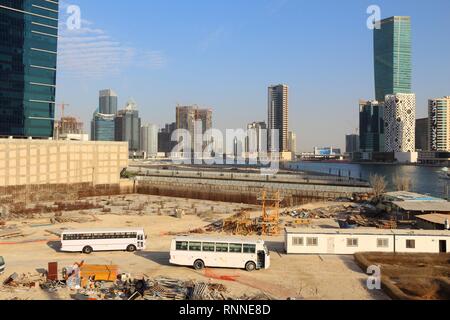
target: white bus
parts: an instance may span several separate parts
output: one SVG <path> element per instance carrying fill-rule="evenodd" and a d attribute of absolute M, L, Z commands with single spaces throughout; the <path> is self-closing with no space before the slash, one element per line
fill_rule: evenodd
<path fill-rule="evenodd" d="M 270 253 L 264 241 L 239 238 L 207 237 L 202 237 L 180 236 L 172 240 L 170 255 L 170 263 L 175 265 L 188 266 L 193 266 L 196 270 L 200 270 L 206 267 L 237 268 L 244 269 L 250 272 L 255 270 L 266 269 L 270 268 Z"/>
<path fill-rule="evenodd" d="M 132 252 L 146 250 L 146 236 L 143 228 L 138 228 L 134 229 L 130 228 L 118 228 L 116 229 L 90 229 L 68 230 L 63 231 L 61 235 L 61 251 L 66 252 L 81 252 L 85 254 L 89 254 L 95 251 L 125 251 Z"/>

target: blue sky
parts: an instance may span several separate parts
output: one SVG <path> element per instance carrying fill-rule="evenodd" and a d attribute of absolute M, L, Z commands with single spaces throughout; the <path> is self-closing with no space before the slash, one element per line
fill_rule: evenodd
<path fill-rule="evenodd" d="M 395 0 L 347 0 L 343 1 L 327 0 L 132 0 L 128 1 L 86 0 L 63 0 L 62 4 L 57 91 L 57 101 L 70 104 L 65 113 L 81 117 L 88 131 L 91 116 L 98 104 L 98 90 L 110 87 L 118 93 L 121 107 L 131 97 L 137 101 L 143 121 L 160 125 L 174 121 L 176 104 L 196 104 L 214 109 L 214 126 L 219 129 L 244 127 L 248 122 L 267 120 L 267 85 L 285 83 L 290 86 L 290 128 L 297 133 L 299 151 L 309 151 L 315 146 L 331 146 L 344 147 L 345 134 L 354 133 L 358 126 L 358 100 L 374 98 L 372 32 L 366 26 L 368 5 L 380 5 L 382 18 L 394 15 L 408 15 L 412 16 L 413 48 L 413 90 L 417 95 L 417 117 L 426 116 L 427 98 L 450 95 L 450 0 L 419 1 Z M 66 7 L 71 4 L 81 7 L 82 30 L 70 31 L 65 27 Z"/>

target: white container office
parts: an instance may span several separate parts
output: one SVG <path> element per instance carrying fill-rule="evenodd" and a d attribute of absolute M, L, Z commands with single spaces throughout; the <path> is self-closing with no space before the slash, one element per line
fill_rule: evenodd
<path fill-rule="evenodd" d="M 450 252 L 450 231 L 412 230 L 393 230 L 371 229 L 315 229 L 311 228 L 305 229 L 287 228 L 285 238 L 285 249 L 288 254 L 320 254 L 343 255 L 349 255 L 361 252 L 414 253 L 445 253 Z"/>

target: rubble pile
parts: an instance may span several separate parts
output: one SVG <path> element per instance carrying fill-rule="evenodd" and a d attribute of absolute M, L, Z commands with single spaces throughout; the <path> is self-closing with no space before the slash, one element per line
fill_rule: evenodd
<path fill-rule="evenodd" d="M 8 288 L 34 288 L 39 287 L 40 283 L 42 283 L 45 278 L 43 275 L 39 274 L 20 274 L 14 273 L 11 275 L 3 282 L 3 286 L 7 287 Z"/>
<path fill-rule="evenodd" d="M 3 282 L 0 290 L 7 290 L 13 292 L 35 290 L 41 290 L 52 294 L 63 293 L 77 300 L 231 300 L 236 298 L 229 295 L 226 288 L 223 284 L 194 281 L 185 281 L 163 277 L 150 278 L 145 275 L 135 277 L 127 273 L 119 273 L 116 265 L 88 265 L 83 261 L 79 263 L 75 263 L 70 267 L 63 268 L 60 276 L 58 272 L 58 263 L 50 262 L 47 270 L 42 269 L 35 274 L 23 274 L 13 273 Z M 248 300 L 253 298 L 245 296 L 238 300 Z"/>
<path fill-rule="evenodd" d="M 249 296 L 245 295 L 237 298 L 230 295 L 226 287 L 222 284 L 197 281 L 185 281 L 163 277 L 149 278 L 145 276 L 140 278 L 134 278 L 129 274 L 121 274 L 113 281 L 87 281 L 84 286 L 79 286 L 85 281 L 55 280 L 51 280 L 47 272 L 39 274 L 20 274 L 14 273 L 7 278 L 0 289 L 13 291 L 23 289 L 27 290 L 38 289 L 50 293 L 55 293 L 62 290 L 66 290 L 74 300 L 192 300 L 196 301 L 219 300 L 268 300 L 272 298 L 263 293 L 257 296 Z"/>
<path fill-rule="evenodd" d="M 387 216 L 376 207 L 368 203 L 353 203 L 351 204 L 341 204 L 323 208 L 312 209 L 312 210 L 305 209 L 290 211 L 287 210 L 282 213 L 283 216 L 295 219 L 293 224 L 291 221 L 286 224 L 291 225 L 310 225 L 312 220 L 317 219 L 334 219 L 338 221 L 341 228 L 355 228 L 360 227 L 369 228 L 390 229 L 394 229 L 398 227 L 396 221 L 392 219 L 392 217 Z"/>
<path fill-rule="evenodd" d="M 336 205 L 324 208 L 319 208 L 311 210 L 305 209 L 290 211 L 285 211 L 281 214 L 284 216 L 289 216 L 293 218 L 300 219 L 323 219 L 338 218 L 343 215 L 350 214 L 350 215 L 355 214 L 361 214 L 362 210 L 363 210 L 363 206 L 356 204 L 339 204 L 341 205 Z"/>

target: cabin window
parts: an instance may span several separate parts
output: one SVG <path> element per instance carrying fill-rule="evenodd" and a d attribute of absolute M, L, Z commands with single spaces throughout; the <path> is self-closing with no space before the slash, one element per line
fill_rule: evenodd
<path fill-rule="evenodd" d="M 380 248 L 388 248 L 389 246 L 389 239 L 377 239 L 377 247 Z"/>
<path fill-rule="evenodd" d="M 216 243 L 216 252 L 228 252 L 228 244 L 226 243 Z"/>
<path fill-rule="evenodd" d="M 304 244 L 304 238 L 302 237 L 294 237 L 293 236 L 292 241 L 293 246 L 303 246 Z"/>
<path fill-rule="evenodd" d="M 189 242 L 189 251 L 201 251 L 202 249 L 202 243 L 200 242 Z"/>
<path fill-rule="evenodd" d="M 406 248 L 409 249 L 415 249 L 416 247 L 416 245 L 415 240 L 406 240 Z"/>
<path fill-rule="evenodd" d="M 318 246 L 318 238 L 307 238 L 307 246 Z"/>
<path fill-rule="evenodd" d="M 203 251 L 206 252 L 214 252 L 215 250 L 215 243 L 203 243 Z"/>
<path fill-rule="evenodd" d="M 244 244 L 243 247 L 243 251 L 244 253 L 248 253 L 255 254 L 256 252 L 256 245 L 252 245 Z"/>
<path fill-rule="evenodd" d="M 176 250 L 183 251 L 187 251 L 188 249 L 188 242 L 181 241 L 177 241 L 179 242 L 176 242 Z"/>
<path fill-rule="evenodd" d="M 242 253 L 242 244 L 230 244 L 229 247 L 229 251 L 232 253 Z"/>
<path fill-rule="evenodd" d="M 359 242 L 358 239 L 354 238 L 351 238 L 347 239 L 347 247 L 357 247 L 359 246 Z"/>

